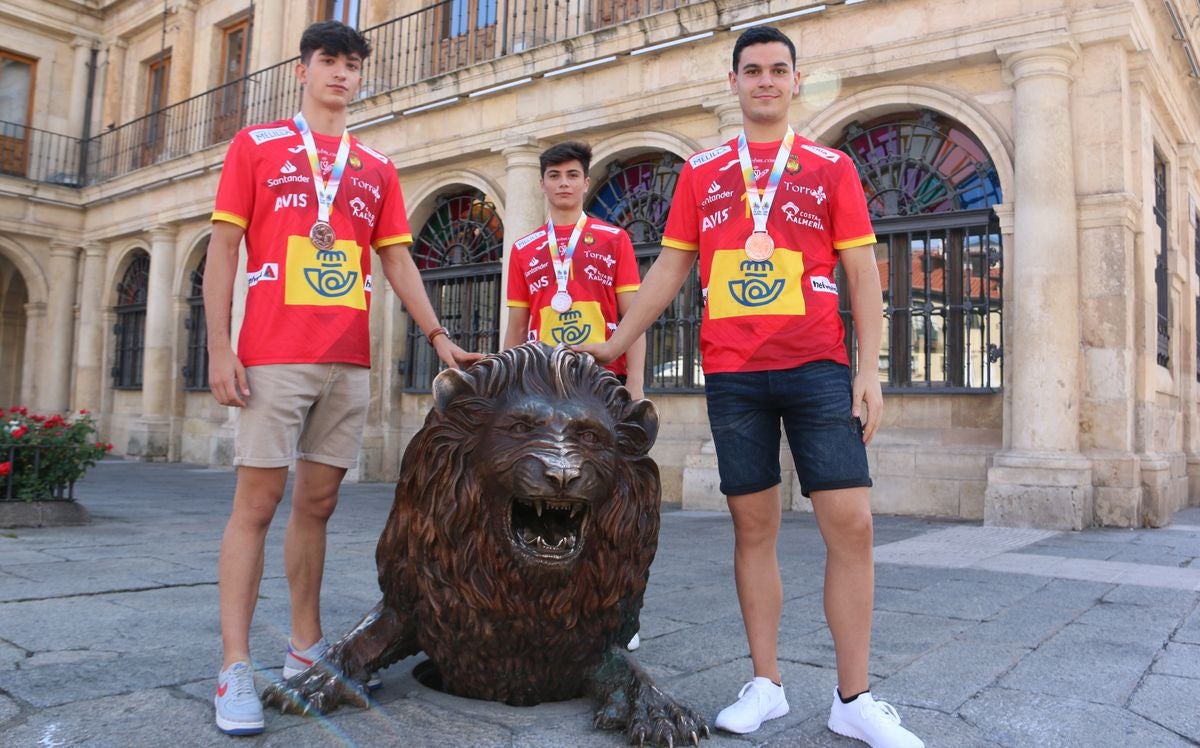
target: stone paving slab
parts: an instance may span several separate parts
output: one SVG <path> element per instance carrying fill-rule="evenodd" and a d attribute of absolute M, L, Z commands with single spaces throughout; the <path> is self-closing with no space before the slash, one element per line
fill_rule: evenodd
<path fill-rule="evenodd" d="M 88 526 L 12 530 L 0 534 L 0 745 L 6 746 L 412 746 L 619 746 L 621 737 L 591 729 L 592 705 L 582 699 L 524 708 L 461 699 L 429 690 L 411 677 L 417 656 L 387 669 L 370 710 L 345 709 L 323 719 L 269 713 L 264 735 L 233 741 L 212 726 L 212 688 L 220 655 L 215 582 L 217 552 L 234 482 L 232 471 L 105 460 L 79 486 L 79 495 L 94 519 Z M 930 748 L 1164 747 L 1200 744 L 1200 590 L 1197 586 L 1200 507 L 1180 512 L 1173 528 L 1065 533 L 989 528 L 966 522 L 883 516 L 876 518 L 877 587 L 871 670 L 875 695 L 892 703 Z M 731 522 L 725 513 L 678 512 L 667 507 L 642 619 L 642 647 L 635 656 L 666 691 L 712 718 L 753 673 L 734 591 Z M 836 678 L 832 641 L 823 619 L 824 550 L 812 514 L 787 512 L 782 521 L 779 556 L 785 580 L 779 656 L 792 712 L 749 736 L 714 734 L 712 746 L 862 746 L 828 731 L 825 724 Z M 347 484 L 330 528 L 323 615 L 327 634 L 337 635 L 351 627 L 379 598 L 373 556 L 393 498 L 390 485 Z M 281 547 L 286 505 L 271 527 L 261 598 L 251 634 L 260 688 L 278 676 L 290 623 Z"/>

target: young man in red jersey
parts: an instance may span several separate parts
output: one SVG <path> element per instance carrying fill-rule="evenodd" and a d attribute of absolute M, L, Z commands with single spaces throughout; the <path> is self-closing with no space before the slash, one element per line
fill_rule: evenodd
<path fill-rule="evenodd" d="M 383 273 L 443 362 L 452 367 L 476 359 L 453 343 L 438 322 L 406 245 L 412 241 L 396 171 L 389 159 L 352 138 L 346 129 L 347 105 L 356 97 L 369 44 L 357 31 L 331 20 L 310 26 L 302 36 L 296 73 L 303 87 L 301 110 L 294 118 L 245 128 L 234 137 L 225 160 L 216 201 L 203 287 L 208 334 L 210 388 L 219 404 L 240 408 L 234 462 L 238 467 L 232 511 L 222 539 L 218 570 L 223 659 L 215 701 L 217 726 L 227 734 L 255 734 L 264 730 L 263 710 L 254 686 L 249 647 L 249 631 L 263 569 L 265 535 L 284 491 L 289 465 L 296 465 L 292 504 L 283 547 L 291 604 L 291 631 L 284 675 L 296 674 L 324 652 L 319 603 L 325 551 L 326 525 L 336 505 L 340 483 L 359 452 L 369 397 L 370 337 L 367 314 L 373 289 L 371 251 L 377 252 Z M 230 326 L 234 279 L 242 237 L 247 247 L 248 292 L 237 352 L 232 350 Z"/>
<path fill-rule="evenodd" d="M 609 337 L 628 308 L 641 282 L 631 240 L 625 230 L 589 216 L 583 210 L 583 201 L 591 182 L 587 176 L 592 154 L 589 145 L 579 142 L 563 142 L 541 153 L 539 185 L 551 208 L 548 224 L 514 242 L 510 253 L 507 302 L 510 311 L 504 348 L 539 339 L 549 345 L 601 342 Z M 640 335 L 629 347 L 629 352 L 606 366 L 618 377 L 636 399 L 644 398 L 645 338 Z M 546 238 L 553 227 L 554 243 Z"/>
<path fill-rule="evenodd" d="M 744 734 L 788 712 L 776 653 L 783 592 L 775 546 L 781 521 L 779 446 L 781 420 L 784 425 L 804 496 L 810 497 L 826 548 L 825 611 L 836 651 L 837 679 L 828 727 L 878 748 L 920 748 L 924 742 L 903 727 L 893 707 L 874 700 L 869 690 L 868 662 L 873 602 L 872 525 L 866 447 L 881 422 L 882 396 L 877 371 L 881 331 L 880 284 L 873 248 L 875 239 L 859 177 L 849 157 L 795 135 L 788 123 L 788 107 L 799 86 L 794 43 L 775 28 L 756 27 L 746 30 L 735 43 L 729 82 L 743 112 L 744 131 L 737 139 L 692 156 L 681 171 L 664 235 L 662 250 L 619 328 L 606 344 L 583 347 L 603 361 L 615 357 L 651 324 L 677 293 L 698 256 L 705 301 L 701 338 L 709 417 L 717 453 L 722 493 L 726 494 L 735 527 L 735 578 L 755 676 L 716 718 L 716 727 Z M 858 345 L 857 375 L 851 381 L 834 271 L 840 260 L 848 286 Z"/>

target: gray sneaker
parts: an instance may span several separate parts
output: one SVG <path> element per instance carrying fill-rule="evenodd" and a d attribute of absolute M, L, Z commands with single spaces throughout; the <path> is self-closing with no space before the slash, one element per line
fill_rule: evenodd
<path fill-rule="evenodd" d="M 219 673 L 216 695 L 214 700 L 216 724 L 221 731 L 230 735 L 252 735 L 262 733 L 265 725 L 262 705 L 255 689 L 252 669 L 248 663 L 240 661 L 234 663 Z"/>
<path fill-rule="evenodd" d="M 330 645 L 323 636 L 322 638 L 305 650 L 296 650 L 290 639 L 282 673 L 283 680 L 287 680 L 304 671 L 323 656 Z M 381 687 L 381 681 L 376 673 L 370 673 L 366 684 L 368 689 L 374 691 Z"/>

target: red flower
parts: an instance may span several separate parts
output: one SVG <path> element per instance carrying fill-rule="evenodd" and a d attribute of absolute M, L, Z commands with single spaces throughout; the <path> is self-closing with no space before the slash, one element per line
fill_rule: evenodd
<path fill-rule="evenodd" d="M 28 429 L 23 425 L 22 425 L 12 430 L 11 434 L 14 439 L 19 439 L 27 433 Z"/>
<path fill-rule="evenodd" d="M 7 462 L 0 463 L 0 477 L 8 476 L 11 472 L 12 467 L 12 463 L 9 461 Z"/>
<path fill-rule="evenodd" d="M 109 443 L 106 446 L 106 451 L 112 451 L 113 447 L 113 444 Z"/>
<path fill-rule="evenodd" d="M 79 413 L 82 415 L 86 415 L 90 413 L 91 412 L 87 409 L 80 409 Z"/>
<path fill-rule="evenodd" d="M 8 411 L 14 414 L 18 414 L 25 415 L 28 413 L 27 408 L 23 406 L 15 406 Z"/>
<path fill-rule="evenodd" d="M 45 420 L 45 416 L 37 414 L 30 416 L 31 420 L 39 423 Z"/>

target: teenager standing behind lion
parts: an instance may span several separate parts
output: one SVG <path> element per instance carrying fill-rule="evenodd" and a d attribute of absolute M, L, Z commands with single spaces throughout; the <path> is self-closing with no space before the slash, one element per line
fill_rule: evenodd
<path fill-rule="evenodd" d="M 659 532 L 660 486 L 657 466 L 647 454 L 657 435 L 658 417 L 650 400 L 636 400 L 590 356 L 533 342 L 486 358 L 465 371 L 447 370 L 434 383 L 435 406 L 405 452 L 393 509 L 375 552 L 383 600 L 345 637 L 330 647 L 322 662 L 264 693 L 264 701 L 287 711 L 329 711 L 344 703 L 367 707 L 364 684 L 368 674 L 424 650 L 449 693 L 522 706 L 588 695 L 597 701 L 596 726 L 623 730 L 632 743 L 696 742 L 709 731 L 701 716 L 664 695 L 624 649 L 635 629 Z"/>

